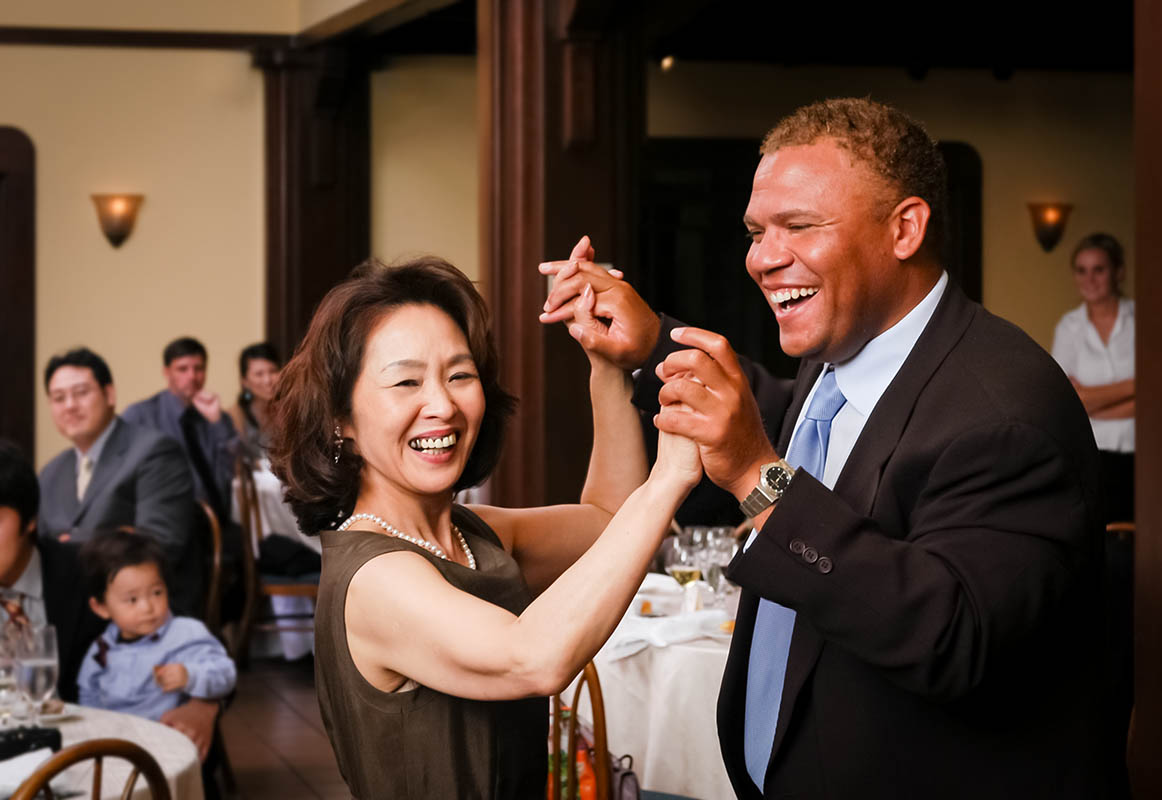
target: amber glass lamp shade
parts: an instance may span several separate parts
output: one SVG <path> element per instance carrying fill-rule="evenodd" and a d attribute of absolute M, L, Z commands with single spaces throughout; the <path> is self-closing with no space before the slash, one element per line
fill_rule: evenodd
<path fill-rule="evenodd" d="M 1030 212 L 1035 236 L 1040 245 L 1045 252 L 1050 252 L 1061 240 L 1072 205 L 1063 203 L 1027 203 Z"/>
<path fill-rule="evenodd" d="M 142 194 L 93 194 L 92 198 L 96 208 L 100 226 L 106 237 L 113 247 L 119 247 L 129 236 L 133 229 L 140 206 L 144 199 Z"/>

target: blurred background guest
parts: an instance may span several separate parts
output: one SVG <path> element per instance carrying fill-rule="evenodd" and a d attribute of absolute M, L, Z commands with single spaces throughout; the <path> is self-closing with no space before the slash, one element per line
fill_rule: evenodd
<path fill-rule="evenodd" d="M 124 421 L 115 414 L 116 395 L 111 373 L 103 358 L 84 347 L 50 358 L 44 378 L 53 419 L 59 431 L 74 444 L 48 463 L 40 473 L 41 506 L 38 525 L 42 535 L 84 541 L 97 529 L 129 526 L 156 538 L 175 572 L 174 605 L 186 614 L 196 608 L 201 582 L 201 563 L 192 525 L 193 496 L 191 475 L 179 445 L 164 433 Z"/>
<path fill-rule="evenodd" d="M 230 501 L 237 435 L 230 417 L 224 414 L 218 394 L 205 390 L 207 355 L 205 347 L 197 340 L 190 337 L 183 337 L 168 343 L 163 352 L 163 374 L 167 383 L 167 388 L 128 407 L 123 414 L 124 420 L 156 429 L 175 439 L 184 447 L 193 476 L 196 497 L 209 503 L 221 521 L 229 519 Z"/>
<path fill-rule="evenodd" d="M 101 631 L 103 623 L 89 608 L 82 580 L 76 544 L 60 542 L 50 537 L 37 537 L 37 518 L 40 494 L 36 473 L 20 449 L 11 442 L 0 440 L 0 593 L 4 601 L 0 616 L 15 624 L 21 614 L 32 625 L 52 624 L 56 629 L 60 672 L 58 690 L 63 700 L 77 701 L 76 681 L 82 658 L 89 645 Z"/>
<path fill-rule="evenodd" d="M 1102 460 L 1107 521 L 1124 521 L 1134 519 L 1134 466 L 1135 412 L 1134 343 L 1135 333 L 1134 300 L 1122 296 L 1120 287 L 1125 271 L 1123 247 L 1112 235 L 1094 232 L 1082 239 L 1074 249 L 1071 261 L 1072 274 L 1082 300 L 1081 305 L 1065 314 L 1055 328 L 1052 353 L 1075 386 L 1089 416 Z"/>
<path fill-rule="evenodd" d="M 239 356 L 239 372 L 241 388 L 236 404 L 229 409 L 228 413 L 239 436 L 240 453 L 251 463 L 256 462 L 265 455 L 267 444 L 267 415 L 268 403 L 273 397 L 281 365 L 277 349 L 270 342 L 259 342 L 244 348 Z"/>

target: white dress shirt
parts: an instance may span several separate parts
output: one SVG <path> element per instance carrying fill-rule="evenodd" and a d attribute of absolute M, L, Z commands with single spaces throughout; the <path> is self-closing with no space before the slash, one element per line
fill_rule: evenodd
<path fill-rule="evenodd" d="M 866 422 L 883 394 L 909 355 L 931 318 L 949 281 L 946 271 L 926 296 L 900 321 L 868 342 L 854 357 L 834 367 L 837 384 L 847 401 L 833 419 L 828 443 L 823 475 L 819 481 L 832 490 Z M 829 365 L 825 363 L 824 368 L 802 405 L 787 452 L 789 452 L 814 395 Z M 755 529 L 744 546 L 744 551 L 758 534 Z"/>
<path fill-rule="evenodd" d="M 76 473 L 79 478 L 82 459 L 87 456 L 90 460 L 94 472 L 98 462 L 105 446 L 114 428 L 120 422 L 115 415 L 97 438 L 86 453 L 82 453 L 78 448 L 74 448 L 76 455 Z"/>
<path fill-rule="evenodd" d="M 1117 317 L 1107 342 L 1103 342 L 1096 328 L 1090 320 L 1084 304 L 1066 313 L 1056 326 L 1051 354 L 1066 373 L 1084 386 L 1103 385 L 1133 378 L 1135 373 L 1134 366 L 1135 308 L 1133 299 L 1120 298 Z M 1090 419 L 1099 450 L 1134 453 L 1135 423 L 1133 418 L 1121 419 Z"/>

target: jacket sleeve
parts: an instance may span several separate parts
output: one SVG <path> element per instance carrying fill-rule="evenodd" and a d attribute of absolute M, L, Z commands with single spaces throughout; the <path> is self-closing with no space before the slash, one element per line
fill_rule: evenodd
<path fill-rule="evenodd" d="M 998 421 L 962 431 L 933 458 L 895 466 L 910 472 L 921 489 L 915 499 L 894 494 L 883 487 L 902 480 L 899 472 L 882 477 L 878 501 L 909 508 L 907 532 L 885 531 L 877 521 L 862 515 L 807 473 L 798 473 L 748 550 L 736 557 L 727 574 L 747 590 L 796 610 L 827 642 L 840 646 L 905 689 L 938 700 L 956 700 L 981 683 L 996 663 L 1019 663 L 1015 654 L 1034 652 L 1040 637 L 1054 635 L 1046 621 L 1052 614 L 1061 620 L 1064 608 L 1086 609 L 1084 586 L 1095 580 L 1094 519 L 1087 507 L 1079 473 L 1059 444 L 1044 431 L 1024 422 Z"/>
<path fill-rule="evenodd" d="M 169 660 L 180 663 L 186 667 L 189 678 L 184 692 L 193 698 L 211 700 L 227 696 L 234 688 L 236 681 L 236 666 L 222 645 L 201 623 L 191 619 L 186 621 L 192 630 L 192 636 Z"/>
<path fill-rule="evenodd" d="M 189 467 L 180 445 L 169 437 L 159 436 L 138 466 L 136 474 L 136 496 L 135 527 L 157 538 L 172 566 L 181 563 L 193 535 L 194 504 L 193 485 Z"/>

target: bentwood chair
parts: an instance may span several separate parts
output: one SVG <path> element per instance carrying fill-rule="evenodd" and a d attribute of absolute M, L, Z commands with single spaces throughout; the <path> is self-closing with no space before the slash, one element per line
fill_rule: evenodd
<path fill-rule="evenodd" d="M 240 458 L 236 466 L 238 505 L 243 537 L 242 558 L 243 575 L 246 588 L 242 617 L 231 648 L 235 661 L 245 664 L 250 634 L 255 630 L 283 632 L 314 632 L 313 615 L 260 617 L 260 600 L 278 596 L 292 596 L 317 598 L 319 575 L 287 576 L 265 574 L 260 571 L 258 557 L 264 533 L 256 486 L 250 465 Z"/>
<path fill-rule="evenodd" d="M 592 751 L 594 755 L 592 759 L 596 790 L 595 800 L 609 800 L 610 768 L 608 753 L 606 720 L 602 692 L 595 664 L 591 661 L 585 665 L 574 690 L 571 703 L 563 703 L 561 693 L 551 697 L 550 747 L 551 751 L 547 800 L 576 800 L 579 796 L 579 782 L 576 756 L 580 731 L 580 722 L 577 712 L 583 689 L 587 687 L 593 716 Z M 567 735 L 563 753 L 561 739 L 563 732 Z M 561 776 L 562 759 L 565 767 L 565 781 Z"/>
<path fill-rule="evenodd" d="M 50 780 L 72 765 L 90 759 L 94 759 L 91 799 L 98 800 L 107 795 L 102 792 L 102 772 L 103 760 L 107 758 L 117 758 L 129 761 L 133 768 L 128 777 L 121 795 L 122 800 L 128 800 L 133 794 L 139 775 L 144 777 L 153 800 L 170 800 L 171 796 L 165 777 L 159 765 L 149 753 L 134 743 L 122 739 L 106 738 L 81 742 L 61 750 L 43 764 L 11 794 L 11 800 L 32 800 L 41 794 L 49 800 L 53 800 L 54 796 L 49 784 Z"/>
<path fill-rule="evenodd" d="M 205 578 L 204 622 L 211 633 L 221 638 L 221 629 L 222 615 L 221 611 L 222 581 L 222 529 L 216 513 L 206 501 L 199 499 L 198 504 L 205 518 L 207 538 L 205 552 L 207 571 Z"/>

